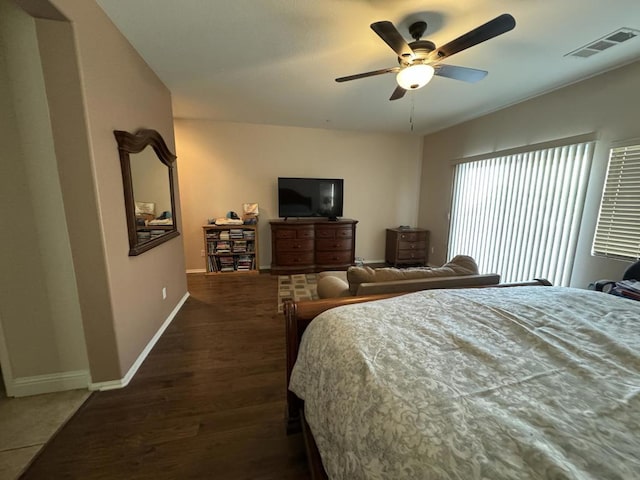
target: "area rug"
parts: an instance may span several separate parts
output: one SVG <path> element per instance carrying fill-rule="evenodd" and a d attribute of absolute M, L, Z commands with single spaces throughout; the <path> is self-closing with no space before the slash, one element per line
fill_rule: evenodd
<path fill-rule="evenodd" d="M 316 281 L 316 274 L 295 274 L 293 275 L 280 275 L 278 278 L 278 312 L 283 312 L 284 302 L 288 300 L 300 301 L 305 300 L 313 300 L 318 299 Z"/>

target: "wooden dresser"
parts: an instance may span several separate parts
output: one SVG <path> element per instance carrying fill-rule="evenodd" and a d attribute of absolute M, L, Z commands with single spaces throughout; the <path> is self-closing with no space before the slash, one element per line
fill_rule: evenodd
<path fill-rule="evenodd" d="M 417 228 L 392 228 L 386 230 L 386 240 L 385 259 L 386 263 L 395 266 L 400 266 L 417 265 L 426 266 L 428 259 L 429 231 Z"/>
<path fill-rule="evenodd" d="M 333 221 L 313 219 L 289 219 L 287 220 L 271 220 L 272 252 L 271 273 L 275 275 L 318 272 L 328 270 L 343 270 L 354 264 L 355 258 L 355 232 L 356 220 L 344 219 Z"/>

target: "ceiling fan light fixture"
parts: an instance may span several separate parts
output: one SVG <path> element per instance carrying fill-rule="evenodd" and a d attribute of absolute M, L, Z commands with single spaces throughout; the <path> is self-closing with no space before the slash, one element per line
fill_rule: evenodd
<path fill-rule="evenodd" d="M 407 67 L 398 72 L 396 79 L 399 86 L 406 90 L 416 90 L 425 86 L 432 78 L 434 74 L 434 69 L 431 65 L 423 64 L 415 64 Z"/>

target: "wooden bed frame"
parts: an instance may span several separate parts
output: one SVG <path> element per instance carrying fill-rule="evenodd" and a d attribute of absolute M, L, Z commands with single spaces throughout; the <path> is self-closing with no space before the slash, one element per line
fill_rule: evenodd
<path fill-rule="evenodd" d="M 297 358 L 300 343 L 303 333 L 312 320 L 321 313 L 335 307 L 390 298 L 407 294 L 401 293 L 345 297 L 299 302 L 287 301 L 284 306 L 284 313 L 286 320 L 286 376 L 288 388 L 293 367 Z M 287 407 L 286 412 L 287 434 L 298 433 L 302 431 L 305 443 L 312 480 L 328 480 L 328 477 L 322 465 L 321 458 L 311 431 L 304 418 L 304 401 L 298 397 L 287 388 Z M 552 285 L 547 279 L 534 279 L 534 281 L 472 287 L 464 288 L 499 288 L 525 286 L 550 286 Z"/>

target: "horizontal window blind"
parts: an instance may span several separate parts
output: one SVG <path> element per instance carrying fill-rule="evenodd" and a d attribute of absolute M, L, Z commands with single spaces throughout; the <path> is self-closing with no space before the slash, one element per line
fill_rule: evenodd
<path fill-rule="evenodd" d="M 470 255 L 475 259 L 481 272 L 493 272 L 501 274 L 501 282 L 525 281 L 535 278 L 546 278 L 556 285 L 569 285 L 593 149 L 593 141 L 545 149 L 459 164 L 455 166 L 454 185 L 449 240 L 449 258 L 459 254 Z"/>
<path fill-rule="evenodd" d="M 640 259 L 640 145 L 633 145 L 614 148 L 610 151 L 609 163 L 592 250 L 593 255 L 601 255 L 625 259 Z"/>

